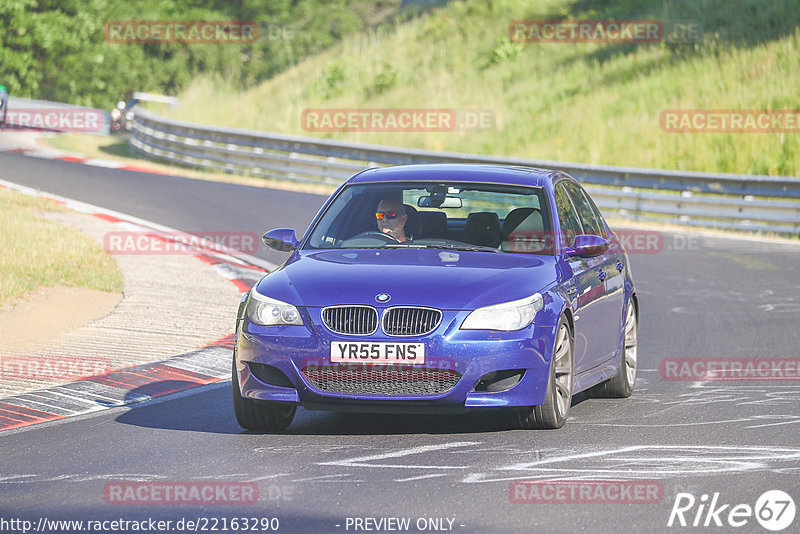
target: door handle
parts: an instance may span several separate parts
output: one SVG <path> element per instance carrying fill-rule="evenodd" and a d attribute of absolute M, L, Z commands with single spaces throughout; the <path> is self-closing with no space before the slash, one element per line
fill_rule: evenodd
<path fill-rule="evenodd" d="M 600 270 L 598 273 L 598 278 L 600 281 L 604 281 L 606 278 L 606 274 L 604 271 Z"/>

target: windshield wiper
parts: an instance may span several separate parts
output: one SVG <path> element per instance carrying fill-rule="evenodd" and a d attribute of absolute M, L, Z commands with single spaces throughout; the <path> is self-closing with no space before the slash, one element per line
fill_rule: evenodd
<path fill-rule="evenodd" d="M 434 244 L 418 244 L 410 243 L 408 244 L 387 244 L 385 248 L 421 248 L 443 250 L 467 251 L 500 252 L 497 248 L 485 246 L 473 245 Z"/>

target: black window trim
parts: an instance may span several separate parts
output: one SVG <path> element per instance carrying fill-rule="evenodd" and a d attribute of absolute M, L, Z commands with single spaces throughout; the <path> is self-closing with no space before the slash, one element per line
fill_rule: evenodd
<path fill-rule="evenodd" d="M 571 181 L 565 178 L 556 182 L 554 186 L 554 199 L 555 197 L 555 191 L 560 185 L 573 211 L 575 218 L 579 225 L 584 235 L 586 231 L 584 227 L 579 214 L 571 198 L 571 197 L 564 184 Z M 558 210 L 556 204 L 555 209 L 556 214 L 558 215 Z M 561 234 L 564 235 L 564 230 L 561 228 Z M 559 227 L 561 227 L 561 221 L 559 219 Z"/>
<path fill-rule="evenodd" d="M 600 237 L 607 238 L 605 230 L 605 221 L 589 196 L 580 184 L 571 180 L 564 179 L 559 182 L 560 184 L 567 183 L 574 185 L 586 201 L 596 218 L 602 234 Z M 584 233 L 583 235 L 589 235 L 583 223 L 580 213 L 577 209 L 572 198 L 572 196 L 566 186 L 565 184 L 564 187 L 565 191 L 575 211 Z"/>
<path fill-rule="evenodd" d="M 606 238 L 606 239 L 610 238 L 610 231 L 608 227 L 607 223 L 604 217 L 585 188 L 581 187 L 581 190 L 584 196 L 587 200 L 590 206 L 594 211 L 599 221 L 601 222 L 602 230 L 604 233 L 602 237 Z"/>

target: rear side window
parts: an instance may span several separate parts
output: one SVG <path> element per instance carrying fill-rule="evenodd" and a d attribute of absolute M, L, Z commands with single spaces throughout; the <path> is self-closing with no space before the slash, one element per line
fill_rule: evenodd
<path fill-rule="evenodd" d="M 562 232 L 569 247 L 572 247 L 576 235 L 584 233 L 574 209 L 564 188 L 560 183 L 555 189 L 555 197 L 556 207 Z"/>
<path fill-rule="evenodd" d="M 569 193 L 584 229 L 584 234 L 604 236 L 603 225 L 596 211 L 586 196 L 584 191 L 573 183 L 566 182 L 564 185 Z"/>
<path fill-rule="evenodd" d="M 605 222 L 603 217 L 599 209 L 592 198 L 589 196 L 588 192 L 583 189 L 581 189 L 584 195 L 592 209 L 593 212 L 597 218 L 600 224 L 601 231 L 605 231 Z"/>

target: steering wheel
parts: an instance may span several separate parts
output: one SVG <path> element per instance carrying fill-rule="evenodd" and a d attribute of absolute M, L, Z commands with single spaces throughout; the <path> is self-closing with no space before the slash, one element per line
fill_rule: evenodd
<path fill-rule="evenodd" d="M 379 238 L 383 239 L 387 243 L 398 243 L 397 239 L 390 235 L 382 232 L 376 231 L 365 231 L 354 236 L 346 240 L 349 241 L 353 239 L 364 238 Z"/>

